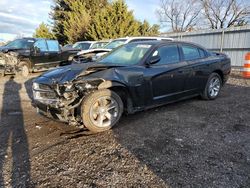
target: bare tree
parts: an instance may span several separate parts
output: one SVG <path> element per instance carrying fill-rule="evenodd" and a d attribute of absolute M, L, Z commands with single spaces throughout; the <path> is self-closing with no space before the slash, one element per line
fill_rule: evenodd
<path fill-rule="evenodd" d="M 249 0 L 200 0 L 203 8 L 203 13 L 209 24 L 210 28 L 215 29 L 223 28 L 227 28 L 233 26 L 245 25 L 248 21 L 247 18 L 249 15 Z"/>
<path fill-rule="evenodd" d="M 160 23 L 164 26 L 171 26 L 172 31 L 175 32 L 181 32 L 186 31 L 192 29 L 196 26 L 201 10 L 200 3 L 196 0 L 160 0 L 160 7 L 157 11 L 157 14 L 159 18 Z"/>

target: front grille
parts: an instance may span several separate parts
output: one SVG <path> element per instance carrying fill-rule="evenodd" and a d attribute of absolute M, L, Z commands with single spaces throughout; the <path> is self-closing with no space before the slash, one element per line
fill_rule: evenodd
<path fill-rule="evenodd" d="M 36 95 L 37 98 L 44 99 L 56 99 L 56 94 L 53 92 L 43 92 L 35 91 Z"/>

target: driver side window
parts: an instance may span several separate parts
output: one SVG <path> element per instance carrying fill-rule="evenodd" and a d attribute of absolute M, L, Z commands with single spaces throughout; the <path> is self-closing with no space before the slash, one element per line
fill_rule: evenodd
<path fill-rule="evenodd" d="M 177 45 L 170 45 L 166 46 L 163 46 L 158 48 L 153 54 L 153 56 L 159 55 L 161 59 L 160 60 L 156 65 L 165 65 L 169 64 L 178 63 L 180 61 L 180 57 L 178 47 Z"/>
<path fill-rule="evenodd" d="M 42 39 L 42 40 L 35 41 L 37 42 L 34 44 L 34 48 L 35 47 L 39 48 L 41 52 L 47 52 L 48 50 L 47 46 L 46 41 Z"/>

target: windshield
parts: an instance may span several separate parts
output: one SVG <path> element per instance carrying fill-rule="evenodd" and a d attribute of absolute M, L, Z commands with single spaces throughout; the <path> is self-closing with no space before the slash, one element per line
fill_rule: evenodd
<path fill-rule="evenodd" d="M 113 51 L 107 55 L 103 57 L 97 61 L 98 63 L 107 64 L 114 64 L 129 65 L 133 65 L 138 64 L 147 52 L 150 49 L 151 45 L 145 44 L 140 44 L 132 43 L 121 47 L 116 50 Z"/>
<path fill-rule="evenodd" d="M 76 49 L 87 50 L 89 49 L 91 44 L 89 43 L 75 43 L 72 47 Z"/>
<path fill-rule="evenodd" d="M 17 39 L 7 44 L 5 47 L 11 48 L 22 49 L 30 49 L 33 45 L 35 41 L 36 40 L 28 39 Z"/>
<path fill-rule="evenodd" d="M 126 42 L 126 39 L 121 39 L 119 40 L 115 40 L 111 42 L 107 45 L 104 47 L 107 49 L 113 49 L 118 47 L 122 45 Z"/>
<path fill-rule="evenodd" d="M 91 48 L 89 49 L 93 49 L 104 48 L 107 43 L 108 42 L 98 42 L 94 44 L 93 44 Z"/>

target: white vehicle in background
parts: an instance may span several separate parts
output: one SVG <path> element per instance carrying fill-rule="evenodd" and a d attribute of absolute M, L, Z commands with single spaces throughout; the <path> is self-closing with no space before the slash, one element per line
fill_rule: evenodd
<path fill-rule="evenodd" d="M 105 46 L 106 49 L 114 49 L 122 45 L 134 42 L 151 41 L 155 40 L 162 41 L 173 41 L 173 39 L 172 38 L 160 37 L 126 37 L 124 38 L 119 38 L 114 40 Z"/>
<path fill-rule="evenodd" d="M 82 51 L 92 49 L 97 49 L 102 48 L 107 45 L 110 41 L 78 41 L 80 42 L 76 42 L 72 47 L 72 48 L 82 50 Z"/>
<path fill-rule="evenodd" d="M 95 60 L 109 52 L 118 47 L 122 45 L 134 42 L 151 41 L 155 40 L 162 41 L 173 41 L 173 39 L 172 38 L 160 37 L 126 37 L 124 38 L 119 38 L 114 40 L 107 44 L 104 48 L 100 48 L 85 50 L 83 50 L 77 53 L 78 54 L 74 57 L 73 61 L 78 63 L 87 62 L 91 60 Z"/>

